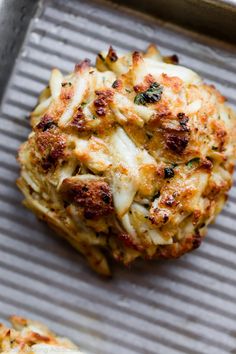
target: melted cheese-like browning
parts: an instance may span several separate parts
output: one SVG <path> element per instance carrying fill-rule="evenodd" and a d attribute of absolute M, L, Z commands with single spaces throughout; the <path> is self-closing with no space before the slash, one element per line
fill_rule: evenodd
<path fill-rule="evenodd" d="M 110 253 L 115 259 L 127 264 L 139 257 L 148 258 L 170 258 L 177 257 L 199 246 L 209 224 L 224 205 L 227 193 L 231 186 L 236 147 L 236 124 L 235 113 L 225 103 L 225 98 L 212 86 L 206 85 L 196 73 L 189 69 L 176 64 L 177 56 L 163 57 L 154 45 L 150 45 L 146 53 L 135 52 L 120 56 L 111 46 L 107 53 L 103 52 L 98 55 L 95 69 L 87 60 L 76 65 L 74 72 L 64 77 L 57 68 L 52 71 L 49 86 L 40 94 L 39 102 L 31 116 L 32 131 L 27 141 L 20 147 L 19 160 L 21 167 L 21 176 L 18 181 L 18 185 L 25 195 L 25 205 L 31 209 L 85 256 L 92 268 L 104 275 L 109 275 L 110 271 L 105 254 Z"/>
<path fill-rule="evenodd" d="M 28 353 L 35 354 L 45 354 L 49 353 L 56 354 L 60 353 L 77 354 L 82 354 L 78 347 L 69 340 L 63 337 L 58 336 L 52 332 L 45 326 L 39 322 L 33 321 L 20 317 L 16 316 L 12 316 L 10 319 L 13 327 L 9 328 L 2 324 L 0 324 L 0 353 L 4 354 L 15 353 L 24 354 Z"/>

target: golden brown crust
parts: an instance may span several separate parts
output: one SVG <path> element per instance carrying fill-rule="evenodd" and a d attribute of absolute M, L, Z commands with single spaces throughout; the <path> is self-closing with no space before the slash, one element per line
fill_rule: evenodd
<path fill-rule="evenodd" d="M 65 149 L 66 145 L 66 140 L 57 132 L 52 132 L 47 130 L 45 131 L 44 129 L 44 131 L 36 133 L 35 144 L 38 151 L 40 155 L 40 159 L 41 159 L 40 163 L 43 169 L 43 170 L 47 171 L 55 167 L 64 156 Z"/>
<path fill-rule="evenodd" d="M 18 184 L 26 198 L 25 204 L 55 229 L 85 255 L 92 267 L 103 274 L 110 274 L 105 253 L 127 265 L 137 258 L 176 258 L 199 246 L 208 225 L 222 209 L 231 186 L 236 147 L 236 115 L 225 103 L 225 99 L 213 86 L 204 84 L 199 76 L 191 70 L 177 65 L 177 57 L 162 57 L 154 45 L 150 45 L 146 53 L 135 52 L 120 57 L 111 46 L 107 53 L 98 54 L 96 69 L 90 66 L 89 60 L 80 62 L 73 73 L 65 77 L 57 70 L 53 69 L 49 85 L 40 96 L 40 101 L 31 118 L 33 128 L 28 140 L 19 150 L 19 159 L 22 169 Z"/>
<path fill-rule="evenodd" d="M 204 236 L 200 236 L 202 235 L 197 230 L 193 235 L 189 236 L 187 236 L 183 239 L 178 242 L 173 243 L 172 245 L 162 246 L 159 247 L 156 252 L 151 258 L 152 259 L 173 259 L 181 257 L 182 255 L 199 247 L 200 247 L 202 241 Z"/>
<path fill-rule="evenodd" d="M 45 350 L 45 353 L 49 351 L 53 354 L 63 350 L 67 352 L 73 351 L 73 353 L 81 354 L 78 348 L 70 341 L 64 338 L 58 337 L 45 326 L 38 322 L 29 320 L 18 316 L 13 316 L 9 319 L 12 325 L 11 329 L 0 323 L 0 352 L 5 354 L 10 352 L 25 353 L 29 353 L 36 354 L 40 351 Z"/>
<path fill-rule="evenodd" d="M 83 214 L 86 219 L 94 219 L 106 216 L 112 213 L 114 209 L 113 206 L 113 202 L 111 190 L 109 186 L 105 181 L 101 180 L 75 180 L 72 178 L 68 178 L 63 180 L 60 191 L 64 200 L 70 203 L 74 203 L 78 207 L 83 209 Z"/>
<path fill-rule="evenodd" d="M 112 90 L 99 90 L 95 91 L 95 93 L 97 96 L 97 97 L 94 102 L 95 110 L 96 114 L 99 116 L 105 116 L 107 113 L 107 107 L 112 100 L 113 94 L 114 94 Z"/>

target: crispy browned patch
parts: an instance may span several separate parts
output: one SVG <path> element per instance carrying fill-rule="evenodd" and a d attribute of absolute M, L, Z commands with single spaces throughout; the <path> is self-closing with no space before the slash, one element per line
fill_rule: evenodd
<path fill-rule="evenodd" d="M 143 57 L 142 53 L 141 53 L 137 51 L 135 51 L 134 53 L 133 51 L 132 58 L 133 66 L 136 67 L 143 62 Z"/>
<path fill-rule="evenodd" d="M 187 252 L 188 252 L 197 248 L 200 246 L 203 238 L 197 229 L 194 234 L 190 236 L 188 236 L 178 242 L 176 242 L 170 245 L 159 246 L 155 254 L 152 258 L 154 259 L 163 258 L 163 259 L 178 258 L 180 257 Z"/>
<path fill-rule="evenodd" d="M 119 90 L 121 90 L 123 85 L 122 82 L 123 81 L 118 79 L 114 81 L 112 85 L 112 88 Z"/>
<path fill-rule="evenodd" d="M 61 135 L 56 133 L 51 133 L 50 131 L 47 131 L 43 132 L 38 132 L 36 135 L 36 140 L 35 138 L 36 145 L 38 150 L 41 155 L 41 165 L 44 170 L 47 171 L 56 166 L 58 162 L 64 155 L 65 148 L 66 146 L 66 142 L 65 138 Z"/>
<path fill-rule="evenodd" d="M 95 92 L 98 97 L 94 102 L 95 110 L 98 116 L 105 116 L 106 114 L 107 108 L 110 102 L 112 102 L 113 97 L 114 93 L 112 90 L 108 89 L 104 90 L 98 91 Z"/>
<path fill-rule="evenodd" d="M 156 113 L 152 118 L 149 123 L 149 124 L 151 127 L 152 128 L 158 127 L 161 123 L 161 120 L 166 118 L 167 120 L 169 116 L 170 118 L 171 116 L 171 112 L 169 108 L 167 103 L 162 101 L 165 101 L 163 99 L 161 102 L 157 102 Z"/>
<path fill-rule="evenodd" d="M 37 124 L 36 128 L 43 131 L 44 133 L 47 129 L 48 130 L 56 126 L 57 126 L 57 125 L 54 120 L 50 115 L 46 114 L 41 118 L 41 121 Z"/>
<path fill-rule="evenodd" d="M 227 132 L 223 126 L 222 122 L 214 120 L 212 123 L 212 126 L 213 132 L 216 138 L 216 140 L 218 144 L 218 149 L 220 152 L 223 151 L 223 150 L 228 138 L 227 133 Z"/>
<path fill-rule="evenodd" d="M 151 222 L 153 224 L 160 227 L 167 223 L 169 220 L 169 214 L 168 210 L 158 209 L 160 208 L 156 208 L 152 210 L 151 209 L 149 219 Z"/>
<path fill-rule="evenodd" d="M 183 82 L 179 77 L 169 76 L 166 74 L 162 74 L 160 79 L 160 83 L 164 85 L 165 86 L 170 87 L 175 93 L 179 93 L 181 90 L 183 86 Z"/>
<path fill-rule="evenodd" d="M 79 131 L 85 131 L 86 129 L 86 119 L 82 109 L 82 107 L 78 107 L 78 109 L 76 110 L 70 123 L 70 126 L 75 128 Z"/>
<path fill-rule="evenodd" d="M 179 134 L 179 132 L 172 130 L 171 132 L 167 132 L 165 133 L 165 137 L 166 145 L 169 149 L 178 154 L 182 154 L 185 149 L 187 146 L 189 141 L 189 137 L 183 134 Z"/>
<path fill-rule="evenodd" d="M 133 87 L 135 92 L 138 93 L 145 91 L 150 87 L 150 85 L 154 83 L 155 81 L 154 77 L 150 74 L 149 74 L 144 77 L 144 81 L 142 83 L 138 84 Z"/>
<path fill-rule="evenodd" d="M 200 162 L 199 169 L 203 169 L 207 171 L 211 171 L 212 167 L 213 167 L 213 163 L 212 162 L 209 158 L 204 158 L 206 159 L 201 159 Z"/>
<path fill-rule="evenodd" d="M 31 332 L 25 337 L 24 338 L 24 343 L 31 345 L 38 343 L 40 343 L 55 344 L 56 343 L 55 339 L 52 338 L 48 336 L 39 334 L 40 333 L 35 332 Z M 22 340 L 21 338 L 20 341 Z"/>
<path fill-rule="evenodd" d="M 214 200 L 221 194 L 223 194 L 228 191 L 228 190 L 231 186 L 229 182 L 225 181 L 221 181 L 223 182 L 217 184 L 215 181 L 210 181 L 210 184 L 209 182 L 208 187 L 204 195 L 205 196 L 210 200 Z"/>
<path fill-rule="evenodd" d="M 160 138 L 163 139 L 166 148 L 177 154 L 181 155 L 184 151 L 189 143 L 190 137 L 190 130 L 188 124 L 189 118 L 183 113 L 178 113 L 177 116 L 173 116 L 165 105 L 161 105 L 158 110 L 156 114 L 152 119 L 150 123 L 150 128 L 156 128 L 160 134 Z"/>
<path fill-rule="evenodd" d="M 179 120 L 179 126 L 178 124 L 176 128 L 173 128 L 166 126 L 163 130 L 164 137 L 167 148 L 168 148 L 175 153 L 180 154 L 182 154 L 186 148 L 188 144 L 190 137 L 189 133 L 189 129 L 187 125 L 189 119 L 188 118 L 184 113 L 180 113 L 176 116 Z"/>
<path fill-rule="evenodd" d="M 112 213 L 114 209 L 113 206 L 113 202 L 112 193 L 109 185 L 103 180 L 89 180 L 85 181 L 79 180 L 75 180 L 72 178 L 68 178 L 63 181 L 61 188 L 61 192 L 63 197 L 67 202 L 76 204 L 79 207 L 83 209 L 83 213 L 85 218 L 90 219 L 95 219 L 101 217 L 106 216 Z"/>
<path fill-rule="evenodd" d="M 65 102 L 66 105 L 68 103 L 66 102 L 72 98 L 74 94 L 74 90 L 73 85 L 69 82 L 64 82 L 66 83 L 62 83 L 62 87 L 60 97 L 61 100 Z"/>

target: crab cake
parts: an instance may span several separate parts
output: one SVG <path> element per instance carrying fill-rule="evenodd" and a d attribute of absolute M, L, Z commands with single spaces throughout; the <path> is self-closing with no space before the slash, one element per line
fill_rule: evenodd
<path fill-rule="evenodd" d="M 119 56 L 111 46 L 108 53 L 99 53 L 95 67 L 91 66 L 89 60 L 85 60 L 76 65 L 73 73 L 65 76 L 57 69 L 53 69 L 48 87 L 40 95 L 39 102 L 31 116 L 32 132 L 19 151 L 21 174 L 17 184 L 25 196 L 24 204 L 66 239 L 86 257 L 91 267 L 101 274 L 109 275 L 110 271 L 106 256 L 110 256 L 126 265 L 137 259 L 176 258 L 200 245 L 208 226 L 223 207 L 232 183 L 235 152 L 235 114 L 225 103 L 225 99 L 214 86 L 205 84 L 195 72 L 177 64 L 177 56 L 163 57 L 154 45 L 150 45 L 145 53 L 135 52 Z"/>
<path fill-rule="evenodd" d="M 7 354 L 14 353 L 18 353 L 22 354 L 26 353 L 35 354 L 48 354 L 46 353 L 56 354 L 60 353 L 62 354 L 66 353 L 71 354 L 83 354 L 72 342 L 65 338 L 59 337 L 52 332 L 45 326 L 35 321 L 31 321 L 17 316 L 12 316 L 11 318 L 12 328 L 9 328 L 2 324 L 0 324 L 0 353 Z"/>

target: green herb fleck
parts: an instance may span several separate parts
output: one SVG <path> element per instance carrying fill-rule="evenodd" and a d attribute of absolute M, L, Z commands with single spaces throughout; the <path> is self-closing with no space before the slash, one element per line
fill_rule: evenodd
<path fill-rule="evenodd" d="M 126 88 L 125 87 L 125 91 L 128 93 L 131 93 L 131 90 Z"/>
<path fill-rule="evenodd" d="M 201 158 L 197 157 L 195 158 L 194 158 L 187 162 L 186 165 L 187 167 L 192 168 L 194 164 L 195 163 L 199 163 L 200 159 Z"/>
<path fill-rule="evenodd" d="M 92 115 L 92 118 L 94 121 L 97 117 L 94 115 Z"/>
<path fill-rule="evenodd" d="M 154 103 L 159 101 L 163 92 L 163 87 L 159 84 L 156 82 L 155 82 L 151 84 L 149 88 L 145 91 L 137 94 L 134 99 L 134 103 L 140 105 L 145 105 L 149 103 Z"/>
<path fill-rule="evenodd" d="M 218 147 L 214 146 L 212 146 L 212 150 L 215 151 L 219 150 L 218 149 Z"/>
<path fill-rule="evenodd" d="M 86 102 L 82 102 L 81 105 L 82 108 L 86 106 L 85 105 L 88 103 Z"/>

